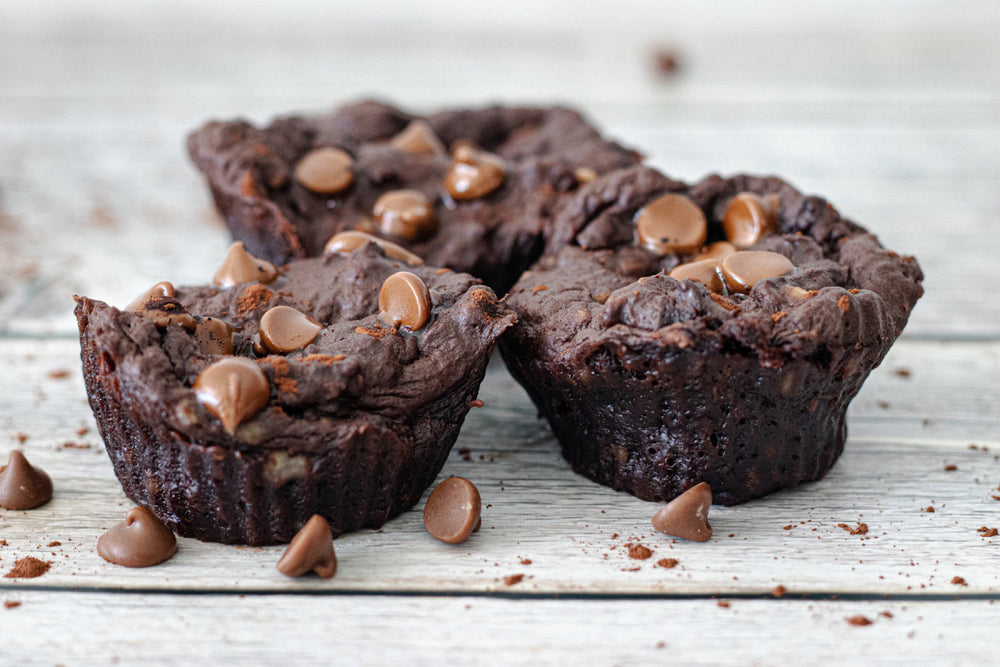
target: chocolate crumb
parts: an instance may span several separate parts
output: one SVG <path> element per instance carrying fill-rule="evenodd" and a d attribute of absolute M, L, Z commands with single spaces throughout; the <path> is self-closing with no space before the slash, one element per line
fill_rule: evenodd
<path fill-rule="evenodd" d="M 66 449 L 78 449 L 83 450 L 88 449 L 92 446 L 88 443 L 81 443 L 70 441 L 66 441 L 60 445 L 61 448 Z"/>
<path fill-rule="evenodd" d="M 368 328 L 360 326 L 356 326 L 354 331 L 358 334 L 363 334 L 368 335 L 378 340 L 380 340 L 393 331 L 391 329 L 379 327 L 375 328 Z"/>
<path fill-rule="evenodd" d="M 680 65 L 679 53 L 676 50 L 669 48 L 662 47 L 655 50 L 653 57 L 653 62 L 657 73 L 662 76 L 674 75 L 678 70 Z"/>
<path fill-rule="evenodd" d="M 981 537 L 992 537 L 997 536 L 998 532 L 998 528 L 989 528 L 984 526 L 976 530 L 981 534 Z"/>
<path fill-rule="evenodd" d="M 898 376 L 904 378 L 909 378 L 912 374 L 910 370 L 906 368 L 898 368 L 893 371 Z"/>
<path fill-rule="evenodd" d="M 887 618 L 893 618 L 893 614 L 891 612 L 887 611 L 882 611 L 878 613 L 880 614 L 879 615 L 884 617 Z"/>
<path fill-rule="evenodd" d="M 521 582 L 524 578 L 524 574 L 516 574 L 512 575 L 509 575 L 504 578 L 504 584 L 507 586 L 512 586 L 517 584 Z"/>
<path fill-rule="evenodd" d="M 776 598 L 782 598 L 786 594 L 787 590 L 784 586 L 779 584 L 772 591 L 772 596 Z"/>
<path fill-rule="evenodd" d="M 76 435 L 81 436 L 85 435 L 89 432 L 89 428 L 85 426 L 80 428 L 76 430 Z"/>
<path fill-rule="evenodd" d="M 520 559 L 520 564 L 524 565 L 528 565 L 532 564 L 532 560 L 530 559 L 524 558 L 526 559 Z"/>
<path fill-rule="evenodd" d="M 794 527 L 793 526 L 792 524 L 788 524 L 790 525 L 783 526 L 782 529 L 785 530 L 790 530 Z"/>
<path fill-rule="evenodd" d="M 628 545 L 628 555 L 630 559 L 644 560 L 649 559 L 653 553 L 650 549 L 641 544 L 638 543 L 634 544 Z"/>
<path fill-rule="evenodd" d="M 8 609 L 19 607 L 22 603 L 20 601 L 8 600 L 3 601 L 3 606 Z"/>
<path fill-rule="evenodd" d="M 934 507 L 932 506 L 926 506 L 928 507 L 924 508 L 924 511 L 929 513 L 933 513 L 936 511 Z"/>
<path fill-rule="evenodd" d="M 881 400 L 877 402 L 877 404 L 880 409 L 886 409 L 890 408 L 890 403 L 887 401 L 881 401 Z"/>
<path fill-rule="evenodd" d="M 57 541 L 52 541 L 45 546 L 47 547 L 54 547 L 61 546 L 62 542 L 55 540 Z"/>
<path fill-rule="evenodd" d="M 944 466 L 944 471 L 957 471 L 957 465 L 951 464 L 949 464 Z"/>
<path fill-rule="evenodd" d="M 657 566 L 669 569 L 673 568 L 679 564 L 679 560 L 672 558 L 663 558 L 658 560 L 656 564 Z"/>
<path fill-rule="evenodd" d="M 14 435 L 16 441 L 21 444 L 28 440 L 29 436 L 23 432 L 19 432 Z"/>
<path fill-rule="evenodd" d="M 47 376 L 52 379 L 63 379 L 69 377 L 71 373 L 68 369 L 55 369 L 47 373 Z"/>
<path fill-rule="evenodd" d="M 720 600 L 716 603 L 718 607 L 723 608 L 728 608 L 730 607 L 730 603 L 724 600 Z"/>
<path fill-rule="evenodd" d="M 969 586 L 967 582 L 963 577 L 959 576 L 955 576 L 951 579 L 950 583 L 954 585 Z"/>
<path fill-rule="evenodd" d="M 469 408 L 481 408 L 486 404 L 482 400 L 477 398 L 469 402 Z"/>
<path fill-rule="evenodd" d="M 5 578 L 36 578 L 42 576 L 48 571 L 52 564 L 50 561 L 43 561 L 34 557 L 28 556 L 15 561 L 14 567 L 9 572 L 4 575 Z"/>
<path fill-rule="evenodd" d="M 861 615 L 856 615 L 845 619 L 849 624 L 857 626 L 865 626 L 870 625 L 874 622 L 865 616 Z"/>

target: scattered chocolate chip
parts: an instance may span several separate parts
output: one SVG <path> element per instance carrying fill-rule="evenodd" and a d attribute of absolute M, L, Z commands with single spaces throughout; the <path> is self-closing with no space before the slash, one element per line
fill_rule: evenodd
<path fill-rule="evenodd" d="M 708 513 L 712 500 L 711 488 L 703 481 L 672 500 L 655 514 L 652 519 L 652 525 L 658 531 L 674 537 L 699 542 L 707 541 L 712 535 L 712 529 L 708 521 Z"/>
<path fill-rule="evenodd" d="M 266 376 L 256 363 L 248 359 L 240 357 L 228 357 L 214 363 L 201 372 L 194 384 L 194 388 L 197 397 L 207 410 L 220 419 L 225 430 L 231 435 L 235 434 L 237 427 L 245 420 L 256 414 L 266 406 L 270 392 L 270 386 Z"/>
<path fill-rule="evenodd" d="M 268 310 L 261 318 L 259 328 L 260 343 L 268 351 L 274 353 L 288 353 L 302 348 L 312 343 L 323 329 L 322 325 L 312 318 L 298 310 L 289 306 L 279 305 Z"/>
<path fill-rule="evenodd" d="M 319 194 L 333 195 L 345 191 L 352 183 L 354 178 L 353 169 L 353 158 L 343 150 L 327 147 L 312 150 L 302 157 L 294 168 L 294 176 L 297 181 L 309 190 Z"/>
<path fill-rule="evenodd" d="M 648 559 L 653 555 L 653 551 L 641 544 L 630 544 L 628 547 L 628 557 L 632 559 L 644 560 Z"/>
<path fill-rule="evenodd" d="M 519 560 L 520 564 L 525 565 L 529 565 L 533 564 L 531 559 L 524 558 Z"/>
<path fill-rule="evenodd" d="M 675 567 L 679 564 L 679 560 L 672 558 L 663 558 L 658 560 L 656 564 L 657 566 L 662 567 L 666 569 L 671 569 Z"/>
<path fill-rule="evenodd" d="M 382 233 L 410 241 L 416 241 L 427 238 L 435 233 L 438 225 L 432 201 L 420 191 L 407 189 L 387 192 L 377 199 L 373 208 L 373 215 Z"/>
<path fill-rule="evenodd" d="M 674 268 L 668 275 L 678 281 L 686 279 L 694 280 L 700 282 L 714 292 L 721 293 L 723 290 L 723 284 L 717 270 L 718 266 L 718 260 L 710 258 L 681 264 Z"/>
<path fill-rule="evenodd" d="M 175 299 L 175 288 L 169 281 L 163 281 L 158 283 L 137 298 L 126 307 L 125 311 L 136 313 L 154 322 L 157 326 L 164 327 L 174 325 L 193 331 L 196 325 L 195 318 L 187 312 L 183 305 Z"/>
<path fill-rule="evenodd" d="M 337 568 L 337 561 L 334 548 L 332 533 L 327 520 L 315 513 L 293 538 L 289 545 L 277 564 L 277 570 L 288 577 L 299 577 L 312 570 L 322 578 L 330 578 L 335 575 Z"/>
<path fill-rule="evenodd" d="M 147 509 L 140 507 L 134 507 L 127 512 L 124 521 L 114 526 L 98 539 L 97 548 L 99 556 L 112 563 L 133 568 L 147 567 L 159 564 L 171 558 L 177 551 L 177 540 L 173 533 L 154 515 Z"/>
<path fill-rule="evenodd" d="M 794 267 L 790 260 L 782 254 L 768 251 L 741 251 L 725 257 L 720 264 L 721 272 L 727 286 L 731 292 L 749 293 L 754 284 L 767 278 L 784 275 L 791 271 Z"/>
<path fill-rule="evenodd" d="M 524 575 L 523 573 L 521 574 L 515 574 L 504 577 L 504 584 L 507 586 L 512 586 L 522 582 Z"/>
<path fill-rule="evenodd" d="M 12 510 L 25 510 L 39 507 L 52 499 L 53 487 L 50 476 L 41 469 L 31 465 L 21 450 L 15 450 L 10 452 L 7 464 L 0 469 L 0 507 Z"/>
<path fill-rule="evenodd" d="M 475 485 L 468 480 L 460 477 L 450 477 L 437 485 L 430 495 L 426 503 L 423 516 L 426 529 L 436 539 L 451 544 L 461 543 L 474 532 L 481 519 L 481 497 Z"/>
<path fill-rule="evenodd" d="M 727 241 L 717 241 L 707 246 L 695 257 L 694 261 L 698 261 L 708 259 L 713 259 L 720 261 L 726 257 L 738 251 L 738 247 Z"/>
<path fill-rule="evenodd" d="M 738 194 L 732 199 L 723 216 L 723 229 L 728 240 L 737 247 L 743 249 L 751 247 L 766 235 L 776 231 L 776 223 L 774 213 L 760 196 L 749 192 L 744 192 Z"/>
<path fill-rule="evenodd" d="M 349 230 L 337 234 L 330 238 L 325 247 L 325 253 L 341 253 L 348 254 L 362 247 L 368 243 L 374 243 L 380 247 L 386 256 L 405 262 L 411 265 L 423 265 L 423 261 L 420 257 L 398 245 L 361 231 Z"/>
<path fill-rule="evenodd" d="M 418 119 L 413 121 L 401 132 L 390 140 L 390 145 L 402 152 L 415 154 L 436 155 L 443 155 L 448 152 L 428 122 Z"/>
<path fill-rule="evenodd" d="M 6 578 L 36 578 L 45 574 L 51 568 L 52 562 L 40 560 L 34 557 L 28 556 L 15 561 L 13 568 L 3 576 Z"/>
<path fill-rule="evenodd" d="M 220 319 L 209 317 L 199 317 L 196 324 L 195 337 L 202 352 L 206 354 L 221 355 L 232 355 L 234 348 L 233 336 L 235 329 L 226 322 Z"/>
<path fill-rule="evenodd" d="M 506 178 L 506 166 L 501 157 L 477 149 L 467 144 L 463 144 L 456 147 L 453 154 L 454 161 L 444 180 L 445 188 L 452 198 L 458 200 L 472 200 L 488 195 L 501 186 Z"/>
<path fill-rule="evenodd" d="M 231 245 L 225 259 L 213 277 L 213 284 L 220 287 L 230 287 L 234 285 L 249 282 L 254 282 L 265 284 L 272 282 L 277 276 L 277 268 L 271 263 L 251 255 L 245 248 L 243 242 L 237 241 Z"/>
<path fill-rule="evenodd" d="M 415 274 L 403 271 L 392 274 L 383 283 L 379 296 L 380 320 L 392 328 L 404 327 L 412 331 L 420 330 L 429 320 L 431 312 L 431 297 L 426 284 Z"/>
<path fill-rule="evenodd" d="M 844 618 L 848 623 L 855 626 L 865 626 L 870 625 L 874 622 L 865 616 L 861 615 L 855 615 L 855 616 Z"/>
<path fill-rule="evenodd" d="M 639 245 L 655 253 L 662 255 L 673 253 L 683 254 L 696 252 L 705 243 L 707 232 L 707 222 L 703 211 L 688 197 L 677 194 L 666 194 L 650 202 L 637 213 L 636 224 L 636 232 Z"/>

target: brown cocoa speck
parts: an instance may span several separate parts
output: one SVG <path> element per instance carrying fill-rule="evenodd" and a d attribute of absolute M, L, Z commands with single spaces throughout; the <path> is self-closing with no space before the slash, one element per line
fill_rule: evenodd
<path fill-rule="evenodd" d="M 644 560 L 649 559 L 653 553 L 650 549 L 641 544 L 637 543 L 635 544 L 628 545 L 628 555 L 630 559 Z"/>
<path fill-rule="evenodd" d="M 678 560 L 674 558 L 663 558 L 658 560 L 656 564 L 657 566 L 669 569 L 673 568 L 679 564 Z"/>
<path fill-rule="evenodd" d="M 908 368 L 902 367 L 894 370 L 895 375 L 902 378 L 911 378 L 912 372 Z"/>
<path fill-rule="evenodd" d="M 872 620 L 863 615 L 855 615 L 855 616 L 844 618 L 848 623 L 855 626 L 865 626 L 873 624 Z"/>
<path fill-rule="evenodd" d="M 928 513 L 933 513 L 936 511 L 934 507 L 932 506 L 926 506 L 928 507 L 924 508 L 924 511 Z"/>
<path fill-rule="evenodd" d="M 29 437 L 26 433 L 19 432 L 14 435 L 16 441 L 20 444 L 22 444 L 27 441 Z"/>
<path fill-rule="evenodd" d="M 8 600 L 3 601 L 3 606 L 7 609 L 12 609 L 18 607 L 22 604 L 20 601 Z"/>
<path fill-rule="evenodd" d="M 878 613 L 880 614 L 879 615 L 884 617 L 887 618 L 893 618 L 893 614 L 891 612 L 887 611 L 882 611 Z"/>
<path fill-rule="evenodd" d="M 504 584 L 507 586 L 512 586 L 517 584 L 521 582 L 524 578 L 524 574 L 523 573 L 519 574 L 515 574 L 504 577 Z"/>
<path fill-rule="evenodd" d="M 779 584 L 772 591 L 772 596 L 776 598 L 782 598 L 786 594 L 787 590 L 784 586 Z"/>
<path fill-rule="evenodd" d="M 49 543 L 45 546 L 50 548 L 53 547 L 61 546 L 62 542 L 56 540 L 49 542 Z"/>
<path fill-rule="evenodd" d="M 716 603 L 718 607 L 723 608 L 728 608 L 730 607 L 730 603 L 728 601 L 720 600 Z"/>
<path fill-rule="evenodd" d="M 531 559 L 523 558 L 525 559 L 520 559 L 520 564 L 524 565 L 528 565 L 532 564 L 532 560 Z"/>
<path fill-rule="evenodd" d="M 655 50 L 653 54 L 653 64 L 658 75 L 665 77 L 673 75 L 679 70 L 680 64 L 680 57 L 678 51 L 672 48 L 666 47 L 660 47 Z"/>
<path fill-rule="evenodd" d="M 877 401 L 877 406 L 881 409 L 886 409 L 890 408 L 890 404 L 888 401 L 880 400 L 881 401 Z"/>
<path fill-rule="evenodd" d="M 967 581 L 963 577 L 959 576 L 955 576 L 950 580 L 950 584 L 963 586 L 968 586 Z"/>
<path fill-rule="evenodd" d="M 944 471 L 957 471 L 957 465 L 952 464 L 948 464 L 944 466 Z"/>

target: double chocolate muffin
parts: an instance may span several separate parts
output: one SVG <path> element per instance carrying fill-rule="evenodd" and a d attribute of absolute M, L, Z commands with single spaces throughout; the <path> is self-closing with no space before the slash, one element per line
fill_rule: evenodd
<path fill-rule="evenodd" d="M 548 231 L 552 252 L 522 276 L 506 300 L 520 320 L 499 343 L 505 362 L 549 422 L 574 470 L 594 480 L 648 500 L 668 500 L 702 481 L 710 485 L 715 503 L 734 504 L 823 476 L 841 453 L 846 436 L 845 415 L 847 405 L 902 331 L 921 292 L 922 273 L 915 260 L 884 249 L 873 235 L 843 217 L 822 198 L 804 195 L 777 178 L 711 176 L 690 187 L 643 166 L 599 176 L 561 204 Z"/>
<path fill-rule="evenodd" d="M 512 313 L 500 305 L 491 290 L 469 275 L 423 266 L 419 258 L 392 244 L 351 234 L 335 239 L 328 254 L 276 267 L 249 254 L 236 242 L 211 286 L 177 288 L 162 282 L 123 310 L 85 297 L 76 297 L 84 372 L 90 403 L 125 494 L 180 534 L 210 541 L 257 545 L 287 542 L 314 513 L 326 518 L 335 534 L 381 524 L 412 506 L 439 472 L 476 394 L 496 339 L 515 320 Z"/>
<path fill-rule="evenodd" d="M 330 236 L 352 228 L 382 236 L 408 248 L 430 264 L 473 274 L 503 295 L 526 267 L 542 254 L 542 237 L 559 197 L 599 174 L 638 163 L 642 156 L 602 137 L 577 112 L 564 108 L 494 107 L 448 111 L 422 117 L 371 100 L 343 108 L 331 115 L 281 118 L 260 129 L 242 120 L 208 123 L 188 136 L 189 155 L 206 177 L 217 206 L 235 238 L 244 242 L 251 253 L 276 263 L 321 255 Z"/>

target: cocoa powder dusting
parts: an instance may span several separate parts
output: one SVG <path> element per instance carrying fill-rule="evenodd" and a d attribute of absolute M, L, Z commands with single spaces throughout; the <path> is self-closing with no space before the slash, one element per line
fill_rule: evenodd
<path fill-rule="evenodd" d="M 6 578 L 36 578 L 45 574 L 50 568 L 52 563 L 48 561 L 43 561 L 33 557 L 29 556 L 16 561 L 13 568 L 3 576 Z"/>
<path fill-rule="evenodd" d="M 254 283 L 246 287 L 241 294 L 237 301 L 237 315 L 243 317 L 256 310 L 263 310 L 270 302 L 274 295 L 272 291 L 263 285 L 258 283 Z"/>

